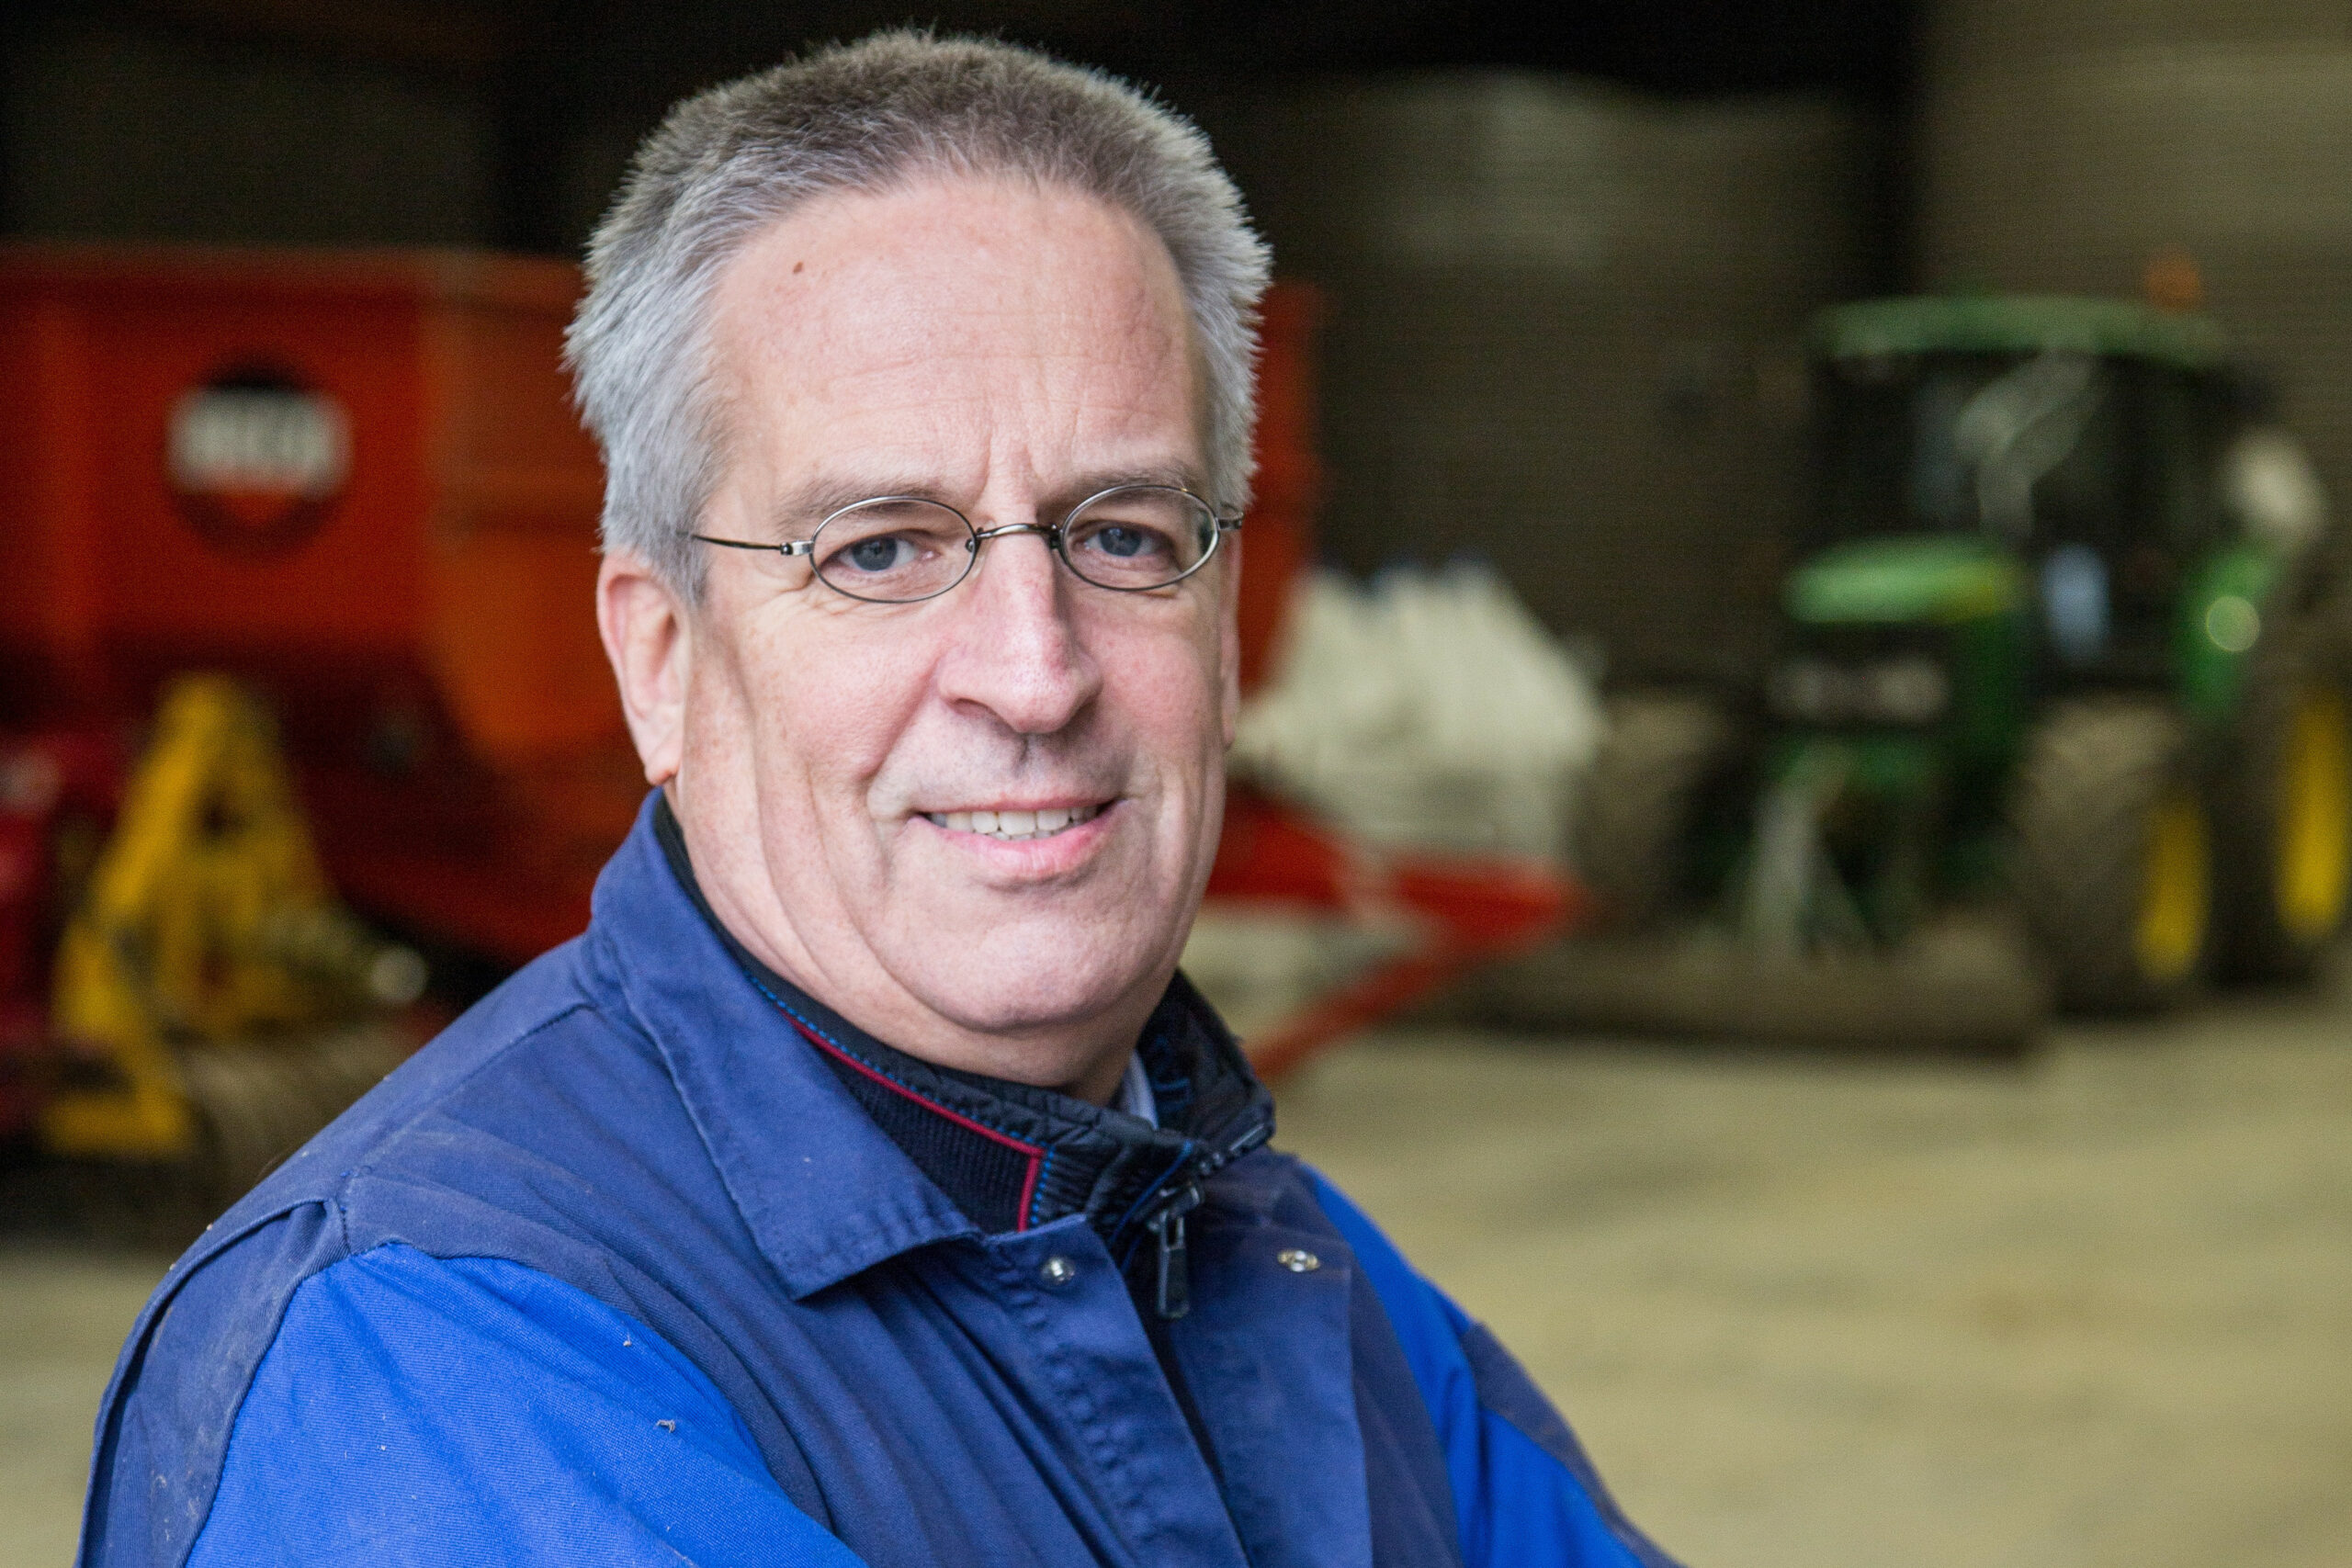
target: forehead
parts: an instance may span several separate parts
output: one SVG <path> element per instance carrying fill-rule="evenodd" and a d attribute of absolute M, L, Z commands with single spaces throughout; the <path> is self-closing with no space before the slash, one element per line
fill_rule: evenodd
<path fill-rule="evenodd" d="M 722 272 L 713 302 L 718 365 L 737 441 L 795 470 L 853 450 L 860 463 L 913 470 L 1026 465 L 1042 478 L 1065 462 L 1095 468 L 1127 457 L 1152 467 L 1198 463 L 1199 378 L 1179 280 L 1165 248 L 1145 226 L 1102 202 L 1056 186 L 961 179 L 927 181 L 887 192 L 826 195 L 773 224 L 743 247 Z"/>

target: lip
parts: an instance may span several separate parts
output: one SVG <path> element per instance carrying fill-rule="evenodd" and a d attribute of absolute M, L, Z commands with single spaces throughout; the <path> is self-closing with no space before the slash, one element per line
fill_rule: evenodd
<path fill-rule="evenodd" d="M 915 814 L 907 818 L 910 828 L 931 834 L 947 850 L 974 857 L 989 873 L 1018 881 L 1043 881 L 1067 874 L 1082 867 L 1104 843 L 1129 802 L 1123 796 L 1107 800 L 1041 796 L 1037 805 L 1004 805 L 955 809 L 1004 810 L 1069 809 L 1100 804 L 1100 809 L 1093 818 L 1046 837 L 1012 841 L 980 833 L 950 829 L 932 821 L 928 815 Z"/>
<path fill-rule="evenodd" d="M 944 815 L 984 810 L 1000 813 L 1006 811 L 1076 810 L 1097 807 L 1108 807 L 1116 798 L 1099 795 L 1080 796 L 1062 796 L 1001 799 L 979 803 L 920 807 L 916 815 Z"/>

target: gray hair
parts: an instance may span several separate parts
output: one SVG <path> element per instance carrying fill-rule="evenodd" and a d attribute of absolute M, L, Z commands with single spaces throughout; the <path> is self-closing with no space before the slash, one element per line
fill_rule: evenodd
<path fill-rule="evenodd" d="M 1220 508 L 1246 504 L 1250 468 L 1258 305 L 1269 275 L 1269 252 L 1250 225 L 1239 195 L 1197 128 L 1124 82 L 1000 42 L 892 29 L 716 87 L 680 103 L 642 146 L 588 250 L 588 290 L 567 333 L 566 355 L 585 423 L 603 446 L 608 476 L 601 530 L 605 549 L 634 553 L 683 592 L 696 594 L 701 575 L 688 542 L 722 470 L 722 423 L 712 379 L 708 304 L 718 276 L 742 243 L 801 203 L 824 193 L 884 191 L 926 176 L 1013 177 L 1070 188 L 1126 212 L 1155 232 L 1171 254 L 1206 380 L 1204 484 Z"/>

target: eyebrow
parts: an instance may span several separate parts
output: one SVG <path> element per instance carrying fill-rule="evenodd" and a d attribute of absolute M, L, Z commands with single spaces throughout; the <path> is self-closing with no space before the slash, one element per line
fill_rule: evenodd
<path fill-rule="evenodd" d="M 824 518 L 861 502 L 888 496 L 909 497 L 933 502 L 967 513 L 969 501 L 960 500 L 933 480 L 907 474 L 871 473 L 858 476 L 819 475 L 791 489 L 772 511 L 772 519 L 782 531 L 808 530 Z M 1179 463 L 1090 471 L 1072 479 L 1041 506 L 1043 512 L 1059 514 L 1103 491 L 1127 485 L 1158 485 L 1203 492 L 1204 480 L 1192 465 Z"/>

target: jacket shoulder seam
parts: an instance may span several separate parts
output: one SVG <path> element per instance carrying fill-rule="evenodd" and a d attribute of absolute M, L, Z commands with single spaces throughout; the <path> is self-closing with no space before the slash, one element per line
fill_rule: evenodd
<path fill-rule="evenodd" d="M 344 1201 L 355 1179 L 376 1174 L 381 1150 L 407 1133 L 423 1115 L 456 1093 L 522 1045 L 580 1012 L 589 1012 L 601 1019 L 606 1016 L 590 998 L 579 997 L 524 1027 L 490 1050 L 462 1074 L 439 1088 L 430 1099 L 415 1108 L 370 1143 L 364 1157 L 338 1173 L 330 1199 L 336 1208 L 339 1224 L 347 1226 L 348 1205 Z M 350 1256 L 347 1227 L 343 1231 L 346 1256 Z"/>

